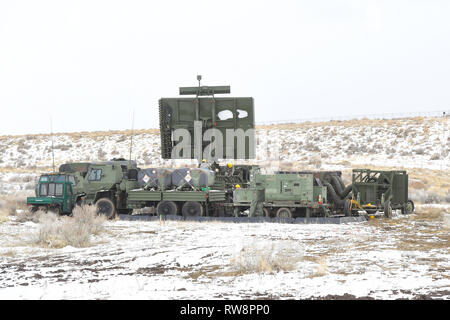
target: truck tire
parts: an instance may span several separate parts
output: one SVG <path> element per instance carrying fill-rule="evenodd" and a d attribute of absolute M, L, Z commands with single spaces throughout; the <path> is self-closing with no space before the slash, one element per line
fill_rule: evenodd
<path fill-rule="evenodd" d="M 263 208 L 263 213 L 265 217 L 273 217 L 272 210 L 268 208 Z"/>
<path fill-rule="evenodd" d="M 185 218 L 186 217 L 203 216 L 203 207 L 201 203 L 193 201 L 188 201 L 186 202 L 185 202 L 182 208 L 182 214 Z"/>
<path fill-rule="evenodd" d="M 392 210 L 390 200 L 387 200 L 384 205 L 384 216 L 387 218 L 392 218 Z"/>
<path fill-rule="evenodd" d="M 115 218 L 116 214 L 116 209 L 114 204 L 113 201 L 108 198 L 101 198 L 95 203 L 97 215 L 103 215 L 109 219 L 111 219 Z"/>
<path fill-rule="evenodd" d="M 292 213 L 290 209 L 288 208 L 282 207 L 277 210 L 276 215 L 279 218 L 292 218 Z"/>
<path fill-rule="evenodd" d="M 158 215 L 176 215 L 178 211 L 178 208 L 176 204 L 172 201 L 162 201 L 158 203 L 156 210 Z"/>
<path fill-rule="evenodd" d="M 62 210 L 60 206 L 59 205 L 55 205 L 55 206 L 48 207 L 47 212 L 51 212 L 57 215 L 61 215 L 62 214 Z"/>

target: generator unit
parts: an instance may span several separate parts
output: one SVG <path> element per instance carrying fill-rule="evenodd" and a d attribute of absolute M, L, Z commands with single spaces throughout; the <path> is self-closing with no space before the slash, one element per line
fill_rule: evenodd
<path fill-rule="evenodd" d="M 312 174 L 287 173 L 278 173 L 274 174 L 255 174 L 252 187 L 245 189 L 235 189 L 233 199 L 234 205 L 242 209 L 249 209 L 252 211 L 251 207 L 262 203 L 262 213 L 264 216 L 285 218 L 319 216 L 328 216 L 329 212 L 327 205 L 327 188 L 324 186 L 315 186 L 313 180 L 314 178 Z"/>

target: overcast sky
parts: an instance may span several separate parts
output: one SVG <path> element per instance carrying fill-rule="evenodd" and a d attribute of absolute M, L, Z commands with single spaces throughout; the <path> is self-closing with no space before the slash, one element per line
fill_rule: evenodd
<path fill-rule="evenodd" d="M 47 133 L 52 115 L 54 132 L 130 129 L 133 108 L 135 111 L 135 128 L 158 128 L 157 100 L 161 97 L 177 96 L 179 87 L 196 85 L 196 74 L 203 74 L 203 85 L 231 85 L 231 95 L 255 97 L 256 122 L 358 114 L 389 113 L 450 109 L 450 1 L 374 1 L 353 0 L 307 1 L 194 1 L 93 1 L 0 1 L 0 107 L 1 111 L 0 134 Z"/>

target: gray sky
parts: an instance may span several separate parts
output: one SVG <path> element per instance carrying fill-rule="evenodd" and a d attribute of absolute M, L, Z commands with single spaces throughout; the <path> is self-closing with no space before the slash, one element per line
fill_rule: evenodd
<path fill-rule="evenodd" d="M 196 85 L 196 74 L 202 74 L 204 85 L 231 85 L 232 96 L 254 96 L 257 122 L 278 120 L 363 114 L 440 110 L 448 109 L 450 104 L 450 1 L 365 1 L 361 0 L 299 1 L 170 1 L 15 1 L 0 1 L 0 82 L 1 134 L 47 133 L 52 115 L 54 132 L 130 129 L 132 109 L 136 111 L 135 128 L 156 128 L 158 124 L 157 102 L 159 98 L 177 96 L 179 86 Z"/>

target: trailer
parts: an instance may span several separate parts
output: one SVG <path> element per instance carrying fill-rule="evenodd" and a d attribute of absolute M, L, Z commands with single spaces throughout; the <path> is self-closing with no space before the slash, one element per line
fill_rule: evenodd
<path fill-rule="evenodd" d="M 164 190 L 144 190 L 142 189 L 132 190 L 128 192 L 127 201 L 127 208 L 131 210 L 140 208 L 151 207 L 155 207 L 158 215 L 181 215 L 186 217 L 193 216 L 208 216 L 213 214 L 218 204 L 225 201 L 225 191 L 221 190 L 212 190 L 205 188 L 202 190 Z"/>
<path fill-rule="evenodd" d="M 406 171 L 402 170 L 396 170 L 386 171 L 366 169 L 353 169 L 352 174 L 352 199 L 348 209 L 353 212 L 359 210 L 363 210 L 369 213 L 374 213 L 378 211 L 382 211 L 385 217 L 390 218 L 392 215 L 392 210 L 400 209 L 404 215 L 414 212 L 414 204 L 412 200 L 408 199 L 408 175 Z"/>

